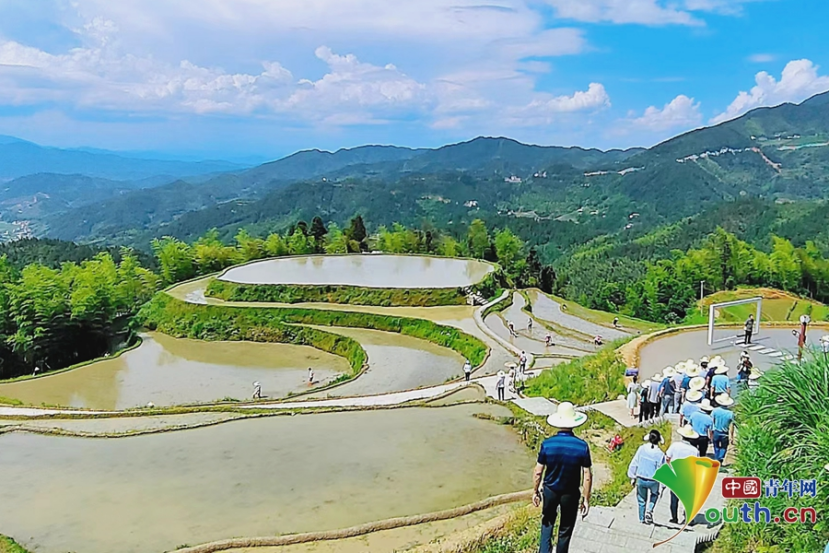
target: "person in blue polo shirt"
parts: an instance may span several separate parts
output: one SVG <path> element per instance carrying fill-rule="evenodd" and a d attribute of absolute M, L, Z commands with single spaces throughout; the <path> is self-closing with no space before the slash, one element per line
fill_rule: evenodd
<path fill-rule="evenodd" d="M 587 516 L 592 488 L 592 464 L 590 452 L 587 443 L 574 435 L 573 429 L 585 423 L 588 416 L 576 411 L 572 403 L 564 402 L 559 405 L 556 413 L 547 417 L 548 424 L 560 430 L 557 434 L 548 438 L 542 443 L 533 476 L 534 480 L 533 504 L 537 507 L 543 502 L 540 548 L 538 553 L 550 553 L 554 551 L 552 544 L 553 531 L 560 508 L 561 514 L 557 543 L 555 549 L 556 553 L 568 553 L 579 510 L 583 518 Z M 583 496 L 578 489 L 583 477 Z"/>
<path fill-rule="evenodd" d="M 734 427 L 733 423 L 734 415 L 728 408 L 734 404 L 734 400 L 728 394 L 720 394 L 715 399 L 718 406 L 712 410 L 713 428 L 712 426 L 714 454 L 715 459 L 722 463 L 725 458 L 729 444 L 733 441 Z"/>
<path fill-rule="evenodd" d="M 726 394 L 730 394 L 731 390 L 728 374 L 729 368 L 724 365 L 717 368 L 711 380 L 710 393 L 710 398 L 715 399 L 717 395 Z"/>
<path fill-rule="evenodd" d="M 709 444 L 713 437 L 713 420 L 710 414 L 713 408 L 709 400 L 706 397 L 700 404 L 700 409 L 690 416 L 690 422 L 693 428 L 699 435 L 697 442 L 700 457 L 706 457 Z"/>

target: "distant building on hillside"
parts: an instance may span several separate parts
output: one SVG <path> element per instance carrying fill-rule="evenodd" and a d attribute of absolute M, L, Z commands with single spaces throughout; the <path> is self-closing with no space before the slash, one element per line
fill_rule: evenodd
<path fill-rule="evenodd" d="M 521 178 L 514 175 L 504 179 L 506 183 L 514 184 L 518 184 L 522 183 L 522 179 Z"/>

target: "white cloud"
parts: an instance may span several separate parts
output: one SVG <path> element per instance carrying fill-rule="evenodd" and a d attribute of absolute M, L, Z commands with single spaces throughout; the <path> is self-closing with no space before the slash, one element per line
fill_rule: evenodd
<path fill-rule="evenodd" d="M 679 95 L 661 109 L 655 106 L 648 107 L 641 116 L 628 119 L 625 124 L 652 131 L 663 131 L 680 128 L 686 129 L 698 126 L 702 120 L 699 103 L 685 95 Z"/>
<path fill-rule="evenodd" d="M 775 60 L 776 56 L 772 54 L 764 53 L 758 53 L 751 55 L 747 58 L 749 62 L 756 63 L 769 63 Z"/>
<path fill-rule="evenodd" d="M 588 22 L 610 22 L 620 24 L 666 25 L 670 24 L 689 25 L 700 25 L 704 23 L 686 10 L 679 9 L 674 2 L 664 3 L 659 0 L 545 0 L 554 7 L 559 17 Z"/>
<path fill-rule="evenodd" d="M 787 102 L 800 102 L 814 95 L 829 90 L 829 76 L 819 76 L 818 71 L 819 67 L 807 59 L 789 61 L 783 70 L 779 81 L 763 70 L 755 75 L 755 85 L 749 92 L 741 91 L 725 112 L 714 117 L 711 122 L 718 123 L 735 118 L 757 107 L 772 106 Z"/>
<path fill-rule="evenodd" d="M 532 111 L 536 111 L 540 114 L 559 113 L 564 113 L 595 110 L 610 106 L 610 98 L 602 84 L 598 83 L 590 83 L 587 91 L 577 91 L 571 96 L 542 97 L 532 101 L 525 109 Z"/>

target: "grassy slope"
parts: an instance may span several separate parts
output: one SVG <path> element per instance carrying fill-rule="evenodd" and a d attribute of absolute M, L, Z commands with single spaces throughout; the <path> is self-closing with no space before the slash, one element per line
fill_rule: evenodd
<path fill-rule="evenodd" d="M 778 290 L 765 288 L 742 288 L 737 290 L 719 292 L 708 296 L 700 302 L 701 311 L 689 316 L 686 322 L 693 324 L 703 324 L 708 322 L 708 308 L 711 304 L 756 297 L 763 297 L 761 320 L 772 322 L 797 322 L 802 314 L 809 314 L 813 320 L 829 320 L 829 306 L 818 302 Z M 745 321 L 749 314 L 755 313 L 755 304 L 746 304 L 725 308 L 719 310 L 718 321 L 741 323 Z"/>

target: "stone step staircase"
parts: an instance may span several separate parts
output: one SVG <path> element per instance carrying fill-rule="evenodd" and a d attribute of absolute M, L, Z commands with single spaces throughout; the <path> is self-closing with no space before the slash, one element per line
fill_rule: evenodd
<path fill-rule="evenodd" d="M 578 521 L 570 548 L 571 553 L 633 553 L 653 551 L 653 545 L 674 535 L 680 529 L 679 525 L 669 523 L 670 515 L 670 492 L 666 490 L 661 495 L 654 511 L 654 525 L 645 525 L 640 523 L 638 517 L 638 505 L 635 491 L 631 492 L 615 507 L 593 507 L 585 520 Z M 721 525 L 708 525 L 703 514 L 707 508 L 722 508 L 724 501 L 719 492 L 722 476 L 719 476 L 711 495 L 700 513 L 684 531 L 669 542 L 657 548 L 658 553 L 694 553 L 697 544 L 714 540 L 721 529 Z M 682 517 L 682 509 L 680 505 L 680 517 Z"/>

